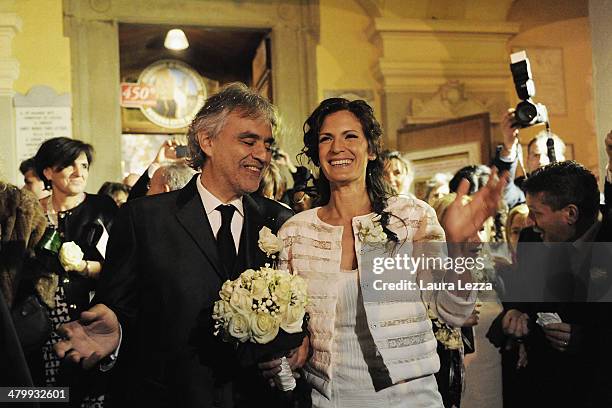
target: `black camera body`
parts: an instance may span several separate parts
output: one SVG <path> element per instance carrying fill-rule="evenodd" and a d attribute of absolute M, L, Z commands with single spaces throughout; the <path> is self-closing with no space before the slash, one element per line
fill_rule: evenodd
<path fill-rule="evenodd" d="M 514 115 L 515 119 L 513 126 L 519 128 L 525 128 L 536 124 L 548 122 L 548 112 L 546 106 L 540 103 L 536 103 L 532 99 L 535 94 L 535 85 L 533 80 L 529 61 L 525 51 L 521 51 L 516 53 L 511 54 L 511 62 L 510 67 L 517 94 L 521 101 L 516 107 Z"/>

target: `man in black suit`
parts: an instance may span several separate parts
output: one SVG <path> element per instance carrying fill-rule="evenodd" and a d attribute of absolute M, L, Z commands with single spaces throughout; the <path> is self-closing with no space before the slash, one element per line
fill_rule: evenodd
<path fill-rule="evenodd" d="M 612 335 L 612 309 L 611 304 L 612 258 L 609 216 L 604 216 L 603 223 L 599 219 L 599 193 L 595 176 L 582 166 L 572 161 L 554 163 L 534 171 L 524 185 L 531 218 L 535 224 L 534 230 L 542 236 L 540 242 L 526 242 L 522 233 L 518 249 L 519 268 L 510 291 L 512 304 L 505 304 L 508 309 L 502 323 L 506 333 L 524 339 L 528 352 L 528 364 L 524 374 L 529 378 L 521 406 L 593 407 L 608 406 L 612 403 L 612 381 L 608 373 L 612 362 L 609 340 Z M 541 314 L 557 313 L 561 321 L 549 324 L 535 324 L 536 320 L 546 317 Z"/>
<path fill-rule="evenodd" d="M 63 327 L 65 339 L 55 347 L 59 355 L 88 366 L 94 365 L 103 357 L 117 357 L 116 366 L 112 368 L 122 390 L 111 395 L 111 401 L 124 405 L 159 407 L 175 406 L 188 407 L 233 406 L 232 391 L 228 385 L 237 373 L 243 372 L 236 361 L 234 349 L 213 337 L 211 323 L 212 308 L 224 280 L 237 278 L 244 269 L 261 267 L 268 260 L 257 244 L 260 229 L 265 226 L 275 232 L 292 213 L 276 202 L 249 194 L 257 190 L 263 171 L 271 159 L 272 131 L 276 123 L 274 108 L 269 102 L 241 84 L 231 84 L 208 99 L 189 128 L 190 166 L 201 171 L 181 190 L 131 201 L 122 207 L 108 245 L 106 262 L 94 303 L 99 303 L 83 315 L 79 322 L 71 322 Z M 294 354 L 291 363 L 304 362 L 306 350 Z M 260 378 L 253 378 L 253 384 L 268 384 Z M 239 389 L 243 397 L 249 398 L 249 390 Z"/>

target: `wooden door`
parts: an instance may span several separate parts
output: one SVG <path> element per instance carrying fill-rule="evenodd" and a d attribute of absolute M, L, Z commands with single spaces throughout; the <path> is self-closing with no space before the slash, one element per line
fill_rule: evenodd
<path fill-rule="evenodd" d="M 490 121 L 488 112 L 440 122 L 417 125 L 410 125 L 398 130 L 398 149 L 404 157 L 412 161 L 415 171 L 414 192 L 417 197 L 422 197 L 426 181 L 437 173 L 454 173 L 461 168 L 468 165 L 483 164 L 489 164 L 491 158 Z"/>
<path fill-rule="evenodd" d="M 252 86 L 260 95 L 264 96 L 273 103 L 273 94 L 271 68 L 271 46 L 270 39 L 267 35 L 259 45 L 254 56 L 252 64 Z"/>

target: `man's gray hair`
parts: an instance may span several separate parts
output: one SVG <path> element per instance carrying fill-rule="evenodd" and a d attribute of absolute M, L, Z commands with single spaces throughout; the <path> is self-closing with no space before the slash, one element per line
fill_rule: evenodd
<path fill-rule="evenodd" d="M 229 114 L 237 111 L 241 117 L 253 119 L 260 119 L 268 121 L 274 134 L 277 124 L 277 114 L 274 105 L 254 90 L 239 82 L 234 82 L 225 86 L 216 94 L 209 97 L 190 125 L 187 135 L 190 153 L 188 163 L 194 170 L 200 170 L 206 160 L 206 156 L 200 147 L 198 135 L 202 132 L 207 133 L 213 140 L 221 132 Z"/>
<path fill-rule="evenodd" d="M 163 165 L 159 170 L 163 172 L 162 175 L 163 182 L 169 187 L 170 191 L 178 190 L 184 187 L 191 179 L 195 173 L 194 170 L 187 165 L 182 163 L 173 163 L 171 164 Z"/>

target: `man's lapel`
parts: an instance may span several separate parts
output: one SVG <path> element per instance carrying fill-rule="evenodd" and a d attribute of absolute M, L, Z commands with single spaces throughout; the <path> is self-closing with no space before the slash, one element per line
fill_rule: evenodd
<path fill-rule="evenodd" d="M 176 216 L 179 222 L 195 242 L 209 260 L 219 277 L 224 281 L 228 278 L 226 273 L 220 262 L 217 250 L 216 241 L 209 222 L 195 183 L 198 183 L 199 174 L 196 174 L 188 184 L 181 191 L 178 200 L 178 210 Z"/>
<path fill-rule="evenodd" d="M 244 220 L 239 248 L 238 258 L 233 271 L 232 276 L 237 277 L 245 270 L 249 268 L 257 268 L 261 266 L 265 263 L 265 254 L 258 248 L 259 231 L 264 225 L 264 215 L 258 205 L 248 194 L 243 197 Z"/>

